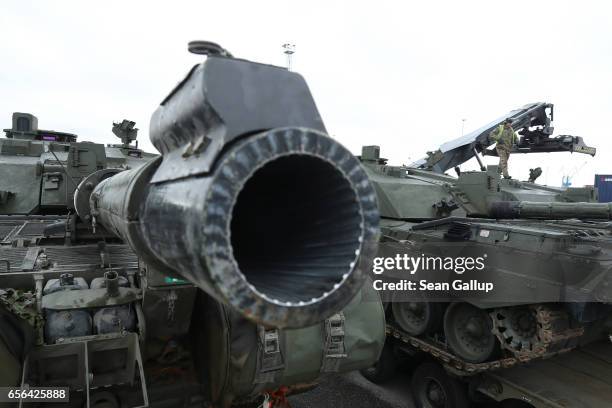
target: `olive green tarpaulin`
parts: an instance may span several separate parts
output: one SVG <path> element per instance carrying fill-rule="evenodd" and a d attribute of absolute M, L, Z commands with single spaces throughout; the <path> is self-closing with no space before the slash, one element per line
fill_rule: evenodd
<path fill-rule="evenodd" d="M 273 391 L 286 384 L 313 384 L 329 373 L 357 370 L 370 366 L 376 362 L 383 347 L 385 339 L 385 328 L 384 311 L 378 294 L 367 282 L 363 288 L 342 312 L 319 324 L 301 329 L 277 330 L 262 327 L 250 322 L 203 294 L 199 300 L 199 315 L 194 322 L 194 328 L 198 333 L 196 347 L 199 351 L 197 361 L 201 372 L 205 373 L 205 383 L 209 384 L 209 396 L 216 406 L 226 407 L 235 402 L 247 401 L 266 391 Z"/>

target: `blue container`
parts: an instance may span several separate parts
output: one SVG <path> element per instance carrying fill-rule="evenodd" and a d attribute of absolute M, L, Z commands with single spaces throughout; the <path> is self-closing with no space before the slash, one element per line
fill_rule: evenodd
<path fill-rule="evenodd" d="M 595 175 L 595 179 L 594 186 L 598 189 L 599 197 L 599 202 L 612 202 L 612 175 Z"/>

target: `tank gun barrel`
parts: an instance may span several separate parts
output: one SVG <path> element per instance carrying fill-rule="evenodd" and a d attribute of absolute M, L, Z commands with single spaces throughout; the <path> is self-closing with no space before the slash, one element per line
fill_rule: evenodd
<path fill-rule="evenodd" d="M 305 327 L 321 321 L 346 306 L 362 286 L 376 248 L 379 217 L 373 188 L 357 159 L 341 145 L 328 137 L 306 83 L 298 74 L 276 67 L 219 56 L 209 56 L 206 61 L 193 69 L 186 78 L 164 101 L 151 118 L 150 138 L 163 155 L 143 166 L 110 176 L 89 189 L 89 219 L 126 241 L 147 264 L 190 281 L 218 300 L 233 307 L 252 320 L 277 327 Z"/>
<path fill-rule="evenodd" d="M 540 202 L 518 201 L 499 201 L 493 202 L 490 206 L 490 214 L 493 218 L 502 219 L 528 218 L 543 219 L 569 219 L 573 218 L 582 219 L 612 220 L 612 203 L 565 202 Z"/>

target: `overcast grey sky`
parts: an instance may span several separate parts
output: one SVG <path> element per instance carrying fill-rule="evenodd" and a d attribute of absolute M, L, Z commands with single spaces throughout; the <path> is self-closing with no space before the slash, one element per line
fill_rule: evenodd
<path fill-rule="evenodd" d="M 597 158 L 567 153 L 512 156 L 510 166 L 512 175 L 526 179 L 529 167 L 541 166 L 545 173 L 539 181 L 559 186 L 563 174 L 574 175 L 573 185 L 593 184 L 593 173 L 612 173 L 612 138 L 608 118 L 612 111 L 612 8 L 607 2 L 571 1 L 458 1 L 450 2 L 364 1 L 176 1 L 168 2 L 136 1 L 3 1 L 0 6 L 0 127 L 10 127 L 10 113 L 17 110 L 37 114 L 40 127 L 77 133 L 82 141 L 117 142 L 110 130 L 112 121 L 127 118 L 137 121 L 142 147 L 154 150 L 148 139 L 148 120 L 159 102 L 200 58 L 185 51 L 188 40 L 203 39 L 218 42 L 238 57 L 284 66 L 281 46 L 285 41 L 297 44 L 293 67 L 306 78 L 329 132 L 358 155 L 363 144 L 381 144 L 382 154 L 396 164 L 409 163 L 448 140 L 461 135 L 461 118 L 466 118 L 466 133 L 527 102 L 544 101 L 555 103 L 555 133 L 579 135 L 598 150 Z"/>

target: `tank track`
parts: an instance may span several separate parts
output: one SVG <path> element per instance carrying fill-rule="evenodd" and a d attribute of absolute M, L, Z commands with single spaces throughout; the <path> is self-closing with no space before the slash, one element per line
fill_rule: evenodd
<path fill-rule="evenodd" d="M 494 326 L 493 330 L 503 349 L 507 350 L 522 362 L 527 361 L 550 354 L 556 354 L 568 351 L 576 347 L 578 343 L 578 338 L 584 334 L 584 328 L 580 327 L 572 328 L 572 321 L 570 316 L 566 311 L 547 305 L 531 305 L 522 309 L 529 312 L 535 324 L 535 330 L 527 337 L 520 338 L 520 334 L 496 317 L 513 308 L 494 310 L 491 314 Z"/>
<path fill-rule="evenodd" d="M 549 358 L 570 351 L 578 345 L 577 338 L 584 334 L 583 328 L 572 329 L 567 327 L 568 317 L 566 313 L 549 307 L 538 305 L 534 306 L 538 321 L 538 335 L 541 340 L 541 345 L 531 352 L 525 352 L 491 361 L 480 363 L 470 363 L 463 360 L 449 351 L 443 343 L 431 338 L 418 338 L 410 335 L 391 324 L 387 324 L 386 331 L 388 335 L 420 351 L 427 353 L 439 361 L 448 369 L 457 375 L 472 375 L 511 367 L 538 359 Z"/>

